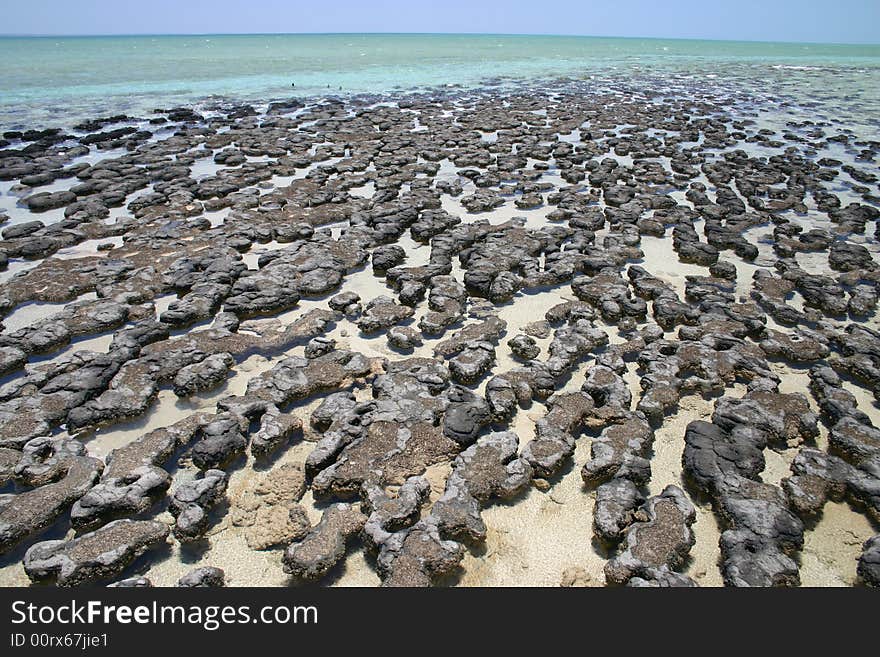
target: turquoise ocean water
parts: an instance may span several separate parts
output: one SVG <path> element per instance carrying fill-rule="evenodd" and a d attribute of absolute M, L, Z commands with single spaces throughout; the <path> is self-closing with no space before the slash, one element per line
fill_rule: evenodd
<path fill-rule="evenodd" d="M 871 133 L 880 133 L 880 46 L 869 46 L 541 36 L 370 34 L 323 35 L 239 35 L 0 38 L 0 128 L 65 125 L 83 118 L 118 112 L 143 113 L 155 108 L 225 99 L 260 103 L 293 95 L 388 94 L 444 87 L 494 85 L 570 77 L 653 85 L 667 81 L 697 87 L 723 86 L 786 99 L 806 107 L 821 105 L 825 110 L 842 113 Z"/>

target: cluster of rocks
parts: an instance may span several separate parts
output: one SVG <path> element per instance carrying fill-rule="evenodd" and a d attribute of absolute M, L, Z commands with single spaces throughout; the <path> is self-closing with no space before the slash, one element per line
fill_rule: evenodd
<path fill-rule="evenodd" d="M 482 509 L 499 499 L 514 503 L 533 485 L 546 490 L 567 473 L 581 437 L 590 440 L 590 458 L 580 467 L 587 494 L 596 496 L 592 531 L 612 552 L 604 572 L 609 585 L 690 586 L 695 582 L 682 572 L 694 541 L 695 507 L 679 485 L 648 496 L 654 434 L 689 394 L 716 398 L 713 415 L 688 424 L 682 460 L 688 491 L 708 497 L 722 522 L 721 572 L 729 585 L 793 585 L 800 582 L 796 554 L 827 500 L 847 499 L 880 523 L 878 431 L 847 386 L 860 386 L 880 401 L 880 333 L 872 327 L 880 274 L 867 226 L 880 236 L 877 179 L 861 162 L 873 162 L 880 145 L 812 122 L 790 124 L 781 133 L 731 115 L 728 95 L 642 97 L 601 92 L 573 81 L 568 89 L 416 95 L 393 106 L 369 97 L 219 108 L 209 119 L 187 108 L 164 109 L 146 121 L 122 115 L 85 121 L 73 128 L 6 132 L 0 150 L 0 177 L 39 219 L 7 221 L 0 240 L 0 269 L 15 268 L 0 285 L 0 369 L 0 553 L 28 548 L 22 561 L 30 579 L 74 586 L 118 579 L 117 586 L 149 586 L 151 578 L 123 576 L 135 559 L 167 542 L 192 543 L 239 530 L 253 550 L 283 549 L 282 567 L 298 581 L 326 578 L 356 544 L 366 546 L 385 586 L 430 585 L 454 576 L 468 549 L 488 541 Z M 149 414 L 167 389 L 194 411 L 177 423 L 145 433 L 98 460 L 81 440 Z M 818 420 L 805 396 L 779 390 L 786 368 L 810 367 L 810 389 L 830 432 L 827 451 L 817 448 Z M 764 450 L 799 448 L 780 487 L 763 482 Z M 867 540 L 857 570 L 863 582 L 877 585 L 880 542 Z M 231 395 L 227 382 L 255 354 L 273 360 Z M 180 586 L 223 586 L 224 572 L 207 566 L 180 578 Z M 511 430 L 517 415 L 537 403 L 544 409 L 527 441 Z M 314 439 L 304 463 L 274 462 L 289 444 Z M 561 300 L 542 315 L 529 318 L 528 296 L 551 292 Z M 657 243 L 666 257 L 703 273 L 671 277 L 656 260 Z M 314 527 L 302 502 L 306 489 L 324 508 Z M 17 321 L 41 303 L 62 305 L 43 319 Z M 427 474 L 444 466 L 450 472 L 434 490 Z M 53 525 L 76 535 L 39 542 Z M 824 155 L 843 148 L 859 155 L 852 163 Z M 79 340 L 108 338 L 107 347 L 77 349 Z M 350 280 L 373 276 L 363 290 Z"/>
<path fill-rule="evenodd" d="M 772 445 L 793 445 L 812 440 L 818 435 L 817 416 L 811 412 L 806 398 L 800 393 L 780 394 L 774 381 L 759 379 L 752 382 L 750 391 L 742 398 L 721 397 L 716 403 L 711 423 L 700 420 L 688 424 L 682 458 L 685 473 L 699 489 L 711 497 L 717 511 L 727 527 L 721 537 L 722 573 L 727 584 L 737 586 L 783 586 L 799 584 L 799 570 L 793 555 L 803 547 L 804 525 L 790 507 L 783 488 L 760 481 L 760 474 L 765 469 L 764 449 Z"/>

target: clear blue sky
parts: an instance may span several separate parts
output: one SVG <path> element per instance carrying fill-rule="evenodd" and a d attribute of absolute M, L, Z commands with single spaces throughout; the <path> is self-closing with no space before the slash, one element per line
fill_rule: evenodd
<path fill-rule="evenodd" d="M 853 43 L 880 43 L 880 0 L 449 0 L 139 0 L 2 0 L 0 34 L 140 34 L 390 32 L 576 34 L 586 35 Z"/>

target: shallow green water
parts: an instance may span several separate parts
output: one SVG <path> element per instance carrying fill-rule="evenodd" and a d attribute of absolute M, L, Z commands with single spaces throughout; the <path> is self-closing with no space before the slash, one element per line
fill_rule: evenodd
<path fill-rule="evenodd" d="M 880 46 L 868 46 L 543 36 L 338 34 L 334 35 L 250 35 L 0 38 L 0 126 L 58 124 L 105 112 L 143 112 L 156 107 L 195 102 L 213 96 L 254 101 L 295 95 L 310 96 L 332 93 L 384 93 L 452 85 L 475 86 L 494 80 L 542 80 L 565 76 L 632 79 L 670 77 L 732 83 L 764 93 L 776 90 L 804 103 L 829 98 L 842 109 L 855 105 L 867 123 L 874 123 L 880 114 Z"/>

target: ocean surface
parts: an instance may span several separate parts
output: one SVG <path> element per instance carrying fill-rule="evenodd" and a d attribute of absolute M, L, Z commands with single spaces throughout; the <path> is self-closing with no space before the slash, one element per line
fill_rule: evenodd
<path fill-rule="evenodd" d="M 403 92 L 505 85 L 567 78 L 594 79 L 597 85 L 618 83 L 673 88 L 751 90 L 758 96 L 833 113 L 858 125 L 864 138 L 880 136 L 880 46 L 543 36 L 374 34 L 330 34 L 326 35 L 238 35 L 0 38 L 0 129 L 27 127 L 65 126 L 82 119 L 112 113 L 147 114 L 154 108 L 225 101 L 267 102 L 276 98 L 363 94 L 399 94 Z"/>

